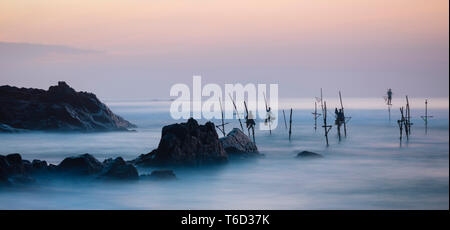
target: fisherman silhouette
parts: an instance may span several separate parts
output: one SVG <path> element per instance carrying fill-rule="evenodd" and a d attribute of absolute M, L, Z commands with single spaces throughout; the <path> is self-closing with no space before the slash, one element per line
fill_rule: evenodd
<path fill-rule="evenodd" d="M 339 111 L 336 107 L 335 110 L 335 115 L 336 117 L 335 124 L 340 126 L 340 125 L 344 123 L 345 119 L 344 114 L 342 109 L 339 109 Z"/>
<path fill-rule="evenodd" d="M 271 111 L 271 107 L 268 107 L 268 109 L 266 109 L 266 118 L 264 122 L 266 123 L 264 124 L 268 124 L 268 122 L 272 122 L 273 118 L 273 115 Z"/>
<path fill-rule="evenodd" d="M 245 116 L 246 121 L 246 125 L 249 130 L 253 128 L 254 128 L 255 124 L 256 125 L 253 114 L 252 115 L 252 111 L 249 111 L 249 114 Z"/>
<path fill-rule="evenodd" d="M 390 105 L 391 105 L 392 97 L 392 93 L 393 95 L 392 90 L 390 87 L 387 92 L 387 104 Z"/>
<path fill-rule="evenodd" d="M 250 138 L 250 130 L 252 130 L 253 141 L 255 144 L 255 127 L 256 123 L 255 122 L 254 117 L 251 111 L 249 111 L 247 115 L 245 117 L 245 122 L 248 130 L 248 134 Z"/>

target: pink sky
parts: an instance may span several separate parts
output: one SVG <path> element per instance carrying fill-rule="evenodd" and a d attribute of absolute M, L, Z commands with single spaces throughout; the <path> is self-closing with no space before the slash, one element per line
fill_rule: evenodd
<path fill-rule="evenodd" d="M 124 84 L 132 80 L 140 85 L 155 81 L 165 82 L 153 92 L 166 97 L 171 84 L 178 82 L 189 83 L 192 75 L 200 74 L 210 81 L 218 83 L 249 82 L 279 83 L 281 93 L 296 97 L 299 84 L 307 83 L 304 96 L 311 94 L 310 88 L 326 82 L 331 90 L 344 89 L 351 95 L 374 96 L 388 87 L 396 88 L 397 92 L 421 95 L 448 96 L 448 38 L 449 0 L 341 0 L 337 1 L 329 0 L 155 0 L 150 1 L 140 0 L 1 0 L 0 5 L 0 42 L 28 43 L 66 46 L 80 49 L 102 51 L 101 53 L 75 54 L 53 52 L 33 57 L 32 61 L 17 60 L 0 79 L 0 84 L 11 84 L 26 86 L 46 87 L 61 78 L 83 90 L 98 91 L 106 97 L 114 97 L 114 92 L 94 86 L 108 79 L 113 89 L 134 90 L 136 86 Z M 144 87 L 136 92 L 129 92 L 136 97 L 146 96 L 138 93 Z M 353 87 L 348 86 L 348 82 L 353 82 Z M 233 82 L 224 82 L 225 78 Z"/>

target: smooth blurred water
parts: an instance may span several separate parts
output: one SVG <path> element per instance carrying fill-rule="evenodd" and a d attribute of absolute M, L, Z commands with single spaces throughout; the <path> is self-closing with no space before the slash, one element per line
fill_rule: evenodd
<path fill-rule="evenodd" d="M 424 123 L 419 116 L 424 113 L 420 109 L 412 111 L 413 123 L 412 136 L 400 146 L 398 129 L 395 120 L 399 118 L 398 109 L 392 110 L 392 121 L 389 123 L 387 111 L 381 109 L 347 110 L 345 115 L 353 117 L 348 125 L 348 136 L 339 143 L 334 126 L 330 134 L 330 146 L 326 147 L 322 128 L 313 129 L 312 110 L 301 109 L 293 112 L 293 136 L 290 142 L 280 110 L 278 127 L 270 136 L 268 131 L 256 131 L 256 141 L 259 149 L 266 157 L 256 159 L 234 160 L 225 165 L 196 168 L 173 168 L 179 180 L 162 182 L 148 181 L 108 183 L 79 181 L 41 180 L 32 186 L 13 188 L 1 188 L 0 193 L 0 209 L 449 209 L 449 130 L 448 109 L 430 109 L 429 114 L 435 117 L 429 120 L 428 134 L 424 130 Z M 57 165 L 64 157 L 89 152 L 101 160 L 111 157 L 121 156 L 128 160 L 157 147 L 162 126 L 176 122 L 168 114 L 168 103 L 160 102 L 134 103 L 109 103 L 113 111 L 139 126 L 136 132 L 78 133 L 73 134 L 32 132 L 19 134 L 0 134 L 0 154 L 21 153 L 24 159 L 42 159 Z M 302 150 L 313 151 L 324 155 L 323 159 L 306 160 L 294 158 Z M 140 174 L 150 172 L 152 168 L 139 168 Z M 237 120 L 225 128 L 239 127 Z M 331 112 L 328 119 L 332 124 L 333 117 Z"/>

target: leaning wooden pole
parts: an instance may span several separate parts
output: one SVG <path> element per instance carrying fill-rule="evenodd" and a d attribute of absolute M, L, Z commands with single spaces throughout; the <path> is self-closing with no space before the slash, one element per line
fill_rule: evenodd
<path fill-rule="evenodd" d="M 290 120 L 289 124 L 290 122 L 289 129 L 289 142 L 291 140 L 292 128 L 292 115 L 293 111 L 291 107 L 290 112 Z"/>
<path fill-rule="evenodd" d="M 400 141 L 402 141 L 403 131 L 403 127 L 405 123 L 404 110 L 404 109 L 402 106 L 400 109 L 401 115 L 401 119 L 397 121 L 399 127 L 400 133 Z"/>
<path fill-rule="evenodd" d="M 221 130 L 223 134 L 224 137 L 226 134 L 224 127 L 225 127 L 224 118 L 224 112 L 223 110 L 221 98 L 219 96 L 219 101 L 221 112 L 221 117 L 222 125 L 221 123 L 222 129 L 223 130 Z"/>
<path fill-rule="evenodd" d="M 235 102 L 230 93 L 229 96 L 232 101 L 236 114 L 240 124 L 241 129 L 244 133 L 244 129 L 239 115 L 239 111 L 238 110 Z"/>
<path fill-rule="evenodd" d="M 248 135 L 250 138 L 251 134 L 250 136 L 250 130 L 248 126 L 248 123 L 247 123 L 249 119 L 248 115 L 249 117 L 249 113 L 248 110 L 245 100 L 244 103 L 245 111 L 247 115 L 246 122 L 248 131 Z"/>
<path fill-rule="evenodd" d="M 286 131 L 287 129 L 287 124 L 286 120 L 285 111 L 283 110 L 282 109 L 283 113 L 284 120 Z"/>
<path fill-rule="evenodd" d="M 406 129 L 408 130 L 407 132 L 407 136 L 409 139 L 409 135 L 411 134 L 411 124 L 412 126 L 411 119 L 410 106 L 408 96 L 406 96 L 407 105 L 406 106 L 406 124 L 408 128 Z"/>

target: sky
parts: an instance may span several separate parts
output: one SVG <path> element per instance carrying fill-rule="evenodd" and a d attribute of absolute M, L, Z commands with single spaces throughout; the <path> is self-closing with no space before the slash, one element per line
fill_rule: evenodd
<path fill-rule="evenodd" d="M 63 79 L 77 90 L 94 92 L 102 99 L 136 99 L 169 98 L 170 87 L 177 83 L 192 84 L 192 75 L 201 75 L 204 84 L 249 83 L 279 84 L 279 97 L 318 97 L 320 87 L 324 89 L 324 96 L 337 96 L 339 89 L 348 97 L 382 97 L 388 88 L 392 88 L 395 95 L 409 95 L 413 97 L 449 97 L 449 0 L 443 0 L 202 0 L 0 0 L 0 85 L 7 84 L 22 87 L 47 88 Z"/>

